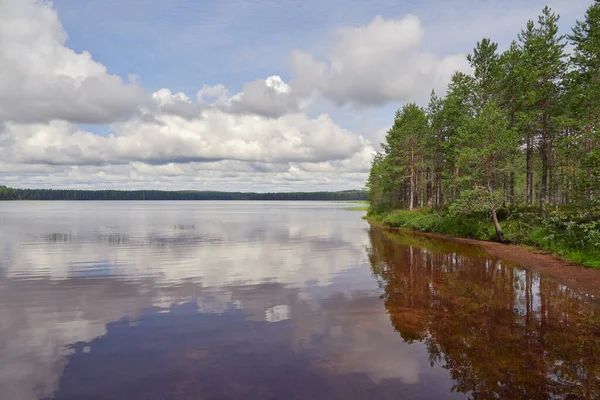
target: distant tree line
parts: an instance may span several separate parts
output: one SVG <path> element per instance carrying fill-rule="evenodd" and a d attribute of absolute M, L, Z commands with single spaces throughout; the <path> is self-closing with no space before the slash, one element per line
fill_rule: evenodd
<path fill-rule="evenodd" d="M 383 149 L 374 159 L 368 181 L 369 199 L 375 209 L 386 209 L 426 207 L 447 208 L 468 212 L 490 211 L 500 207 L 533 205 L 542 210 L 568 205 L 587 210 L 600 207 L 600 33 L 600 0 L 596 0 L 588 9 L 583 21 L 578 21 L 569 35 L 560 35 L 557 23 L 560 17 L 546 6 L 536 22 L 530 21 L 506 50 L 499 54 L 497 44 L 486 38 L 478 42 L 468 58 L 473 74 L 454 73 L 443 98 L 432 92 L 427 108 L 409 103 L 397 111 L 393 126 L 387 133 Z M 567 45 L 573 47 L 570 55 L 565 51 Z"/>
<path fill-rule="evenodd" d="M 254 193 L 207 191 L 170 191 L 148 190 L 129 191 L 119 190 L 85 190 L 51 189 L 15 189 L 0 185 L 0 200 L 290 200 L 349 201 L 366 200 L 367 192 L 360 190 L 352 190 L 333 192 L 301 192 L 279 193 Z"/>

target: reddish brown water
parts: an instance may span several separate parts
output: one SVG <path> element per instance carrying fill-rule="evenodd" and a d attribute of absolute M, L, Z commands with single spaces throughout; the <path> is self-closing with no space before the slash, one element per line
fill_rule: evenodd
<path fill-rule="evenodd" d="M 328 203 L 148 202 L 58 203 L 2 203 L 0 239 L 0 399 L 364 399 L 447 399 L 462 398 L 493 399 L 599 398 L 600 394 L 600 308 L 551 278 L 489 256 L 472 246 L 393 233 L 369 227 L 358 212 L 344 211 L 345 205 Z"/>
<path fill-rule="evenodd" d="M 600 311 L 598 304 L 586 302 L 570 289 L 543 275 L 489 257 L 478 248 L 441 240 L 417 238 L 410 235 L 375 229 L 370 230 L 372 247 L 370 255 L 374 273 L 384 291 L 385 306 L 393 326 L 406 342 L 425 342 L 432 365 L 440 364 L 450 371 L 453 381 L 453 390 L 470 394 L 472 398 L 493 399 L 600 398 Z"/>

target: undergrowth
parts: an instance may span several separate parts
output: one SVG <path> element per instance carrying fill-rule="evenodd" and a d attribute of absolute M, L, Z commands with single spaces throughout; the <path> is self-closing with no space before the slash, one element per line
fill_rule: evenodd
<path fill-rule="evenodd" d="M 531 208 L 501 210 L 498 214 L 504 235 L 504 239 L 514 244 L 530 246 L 558 255 L 566 259 L 585 266 L 600 269 L 600 214 L 573 210 L 562 210 L 543 213 Z M 412 211 L 404 210 L 382 211 L 369 210 L 367 218 L 386 226 L 447 235 L 484 240 L 498 240 L 489 216 L 483 213 L 464 216 L 454 216 L 443 210 L 424 208 Z"/>

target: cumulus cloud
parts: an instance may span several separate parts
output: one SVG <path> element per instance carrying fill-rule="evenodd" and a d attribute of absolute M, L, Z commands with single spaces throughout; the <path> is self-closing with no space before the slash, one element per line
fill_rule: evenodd
<path fill-rule="evenodd" d="M 458 54 L 441 58 L 422 49 L 424 31 L 419 19 L 412 14 L 401 19 L 395 20 L 377 16 L 367 25 L 341 30 L 339 40 L 336 45 L 330 52 L 326 60 L 317 60 L 310 54 L 296 50 L 291 57 L 291 66 L 295 77 L 291 83 L 293 91 L 299 95 L 308 96 L 314 93 L 319 93 L 338 105 L 352 104 L 361 106 L 378 105 L 394 102 L 404 102 L 420 100 L 427 96 L 432 88 L 443 89 L 456 69 L 466 71 L 469 67 L 464 55 Z"/>
<path fill-rule="evenodd" d="M 164 88 L 152 94 L 153 99 L 162 113 L 181 117 L 187 119 L 192 119 L 200 117 L 203 108 L 203 104 L 194 103 L 188 96 L 181 92 L 173 94 L 170 89 Z"/>
<path fill-rule="evenodd" d="M 64 45 L 67 37 L 55 11 L 49 3 L 32 0 L 6 0 L 0 2 L 0 75 L 0 120 L 24 123 L 38 123 L 56 120 L 64 120 L 76 123 L 101 124 L 127 120 L 152 104 L 149 94 L 137 85 L 123 82 L 120 77 L 108 74 L 105 66 L 93 60 L 88 52 L 77 53 Z"/>
<path fill-rule="evenodd" d="M 243 114 L 233 115 L 212 108 L 201 111 L 201 118 L 190 119 L 167 113 L 156 116 L 157 121 L 134 120 L 113 125 L 110 135 L 102 136 L 85 131 L 66 121 L 53 121 L 47 124 L 22 124 L 8 123 L 0 135 L 0 181 L 15 186 L 49 186 L 134 188 L 204 188 L 228 190 L 297 190 L 361 188 L 366 177 L 373 151 L 369 141 L 337 126 L 326 114 L 311 119 L 303 114 L 291 114 L 276 119 Z M 162 91 L 154 97 L 174 96 Z"/>
<path fill-rule="evenodd" d="M 251 82 L 245 84 L 242 92 L 234 96 L 231 100 L 230 111 L 234 113 L 242 113 L 253 114 L 275 118 L 291 113 L 298 112 L 300 109 L 299 99 L 292 93 L 289 86 L 278 76 L 272 76 L 263 81 L 262 79 Z"/>
<path fill-rule="evenodd" d="M 348 169 L 330 166 L 325 163 L 320 164 L 300 163 L 261 163 L 224 160 L 209 162 L 193 162 L 182 164 L 171 163 L 160 165 L 153 165 L 141 162 L 133 162 L 122 165 L 84 165 L 78 166 L 0 163 L 0 179 L 3 184 L 14 187 L 49 188 L 69 188 L 92 189 L 96 188 L 117 189 L 201 190 L 250 191 L 267 192 L 282 191 L 331 190 L 358 189 L 363 187 L 367 174 L 356 169 L 364 170 L 365 166 L 353 165 Z"/>
<path fill-rule="evenodd" d="M 151 164 L 177 163 L 228 160 L 264 162 L 318 162 L 347 159 L 369 145 L 364 139 L 339 127 L 325 114 L 311 119 L 302 114 L 289 115 L 276 119 L 272 119 L 250 115 L 233 115 L 214 110 L 203 112 L 202 118 L 191 120 L 172 115 L 162 115 L 155 118 L 159 123 L 135 120 L 113 125 L 114 132 L 105 137 L 84 131 L 65 121 L 54 121 L 46 125 L 36 124 L 25 125 L 9 123 L 3 136 L 4 148 L 7 159 L 15 162 L 62 165 L 102 164 L 111 163 L 120 164 L 136 161 L 141 161 Z"/>
<path fill-rule="evenodd" d="M 24 187 L 68 187 L 157 188 L 206 188 L 236 190 L 325 190 L 363 187 L 374 151 L 370 141 L 339 126 L 326 113 L 310 118 L 306 111 L 314 91 L 319 90 L 326 96 L 337 92 L 340 99 L 349 93 L 349 100 L 339 100 L 340 105 L 352 100 L 355 91 L 342 92 L 344 64 L 361 58 L 353 52 L 366 50 L 381 32 L 372 32 L 364 39 L 357 30 L 345 30 L 330 64 L 314 61 L 310 55 L 298 54 L 297 60 L 306 62 L 307 66 L 291 85 L 276 75 L 246 83 L 239 93 L 231 94 L 224 85 L 204 85 L 193 100 L 187 94 L 164 88 L 150 94 L 139 86 L 133 78 L 129 84 L 117 76 L 109 74 L 105 66 L 93 60 L 88 52 L 77 53 L 65 45 L 67 36 L 51 3 L 32 0 L 0 1 L 0 168 L 0 179 L 3 184 Z M 78 124 L 106 124 L 111 129 L 106 136 L 87 131 Z M 329 86 L 323 86 L 323 81 L 335 77 Z M 363 41 L 361 50 L 353 42 L 359 39 Z M 408 39 L 403 48 L 410 48 L 413 39 Z"/>
<path fill-rule="evenodd" d="M 200 104 L 210 104 L 219 106 L 223 106 L 227 105 L 230 101 L 229 92 L 226 87 L 222 84 L 218 84 L 213 86 L 209 85 L 205 85 L 198 91 L 197 96 L 198 100 Z"/>
<path fill-rule="evenodd" d="M 221 84 L 213 86 L 205 85 L 198 92 L 197 96 L 199 104 L 207 107 L 211 107 L 232 114 L 236 114 L 255 115 L 270 118 L 278 118 L 287 114 L 297 113 L 303 111 L 309 103 L 292 92 L 290 86 L 282 80 L 280 76 L 275 75 L 264 79 L 259 79 L 246 83 L 240 93 L 230 96 L 229 92 L 225 86 Z"/>

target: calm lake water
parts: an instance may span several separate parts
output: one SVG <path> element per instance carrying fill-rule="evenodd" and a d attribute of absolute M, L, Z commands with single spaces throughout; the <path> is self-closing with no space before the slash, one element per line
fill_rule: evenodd
<path fill-rule="evenodd" d="M 556 281 L 486 255 L 474 247 L 371 228 L 359 212 L 344 210 L 348 205 L 333 203 L 291 202 L 0 202 L 0 399 L 14 400 L 45 399 L 398 399 L 492 399 L 600 398 L 600 309 Z"/>

